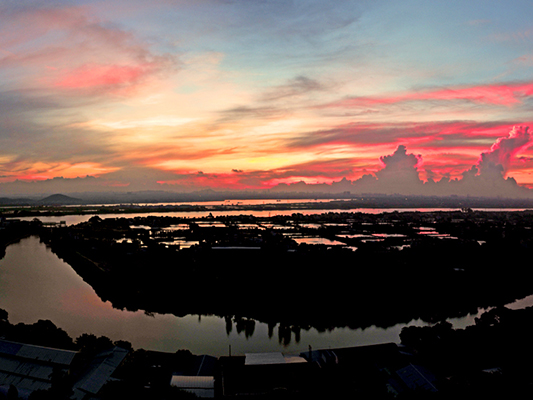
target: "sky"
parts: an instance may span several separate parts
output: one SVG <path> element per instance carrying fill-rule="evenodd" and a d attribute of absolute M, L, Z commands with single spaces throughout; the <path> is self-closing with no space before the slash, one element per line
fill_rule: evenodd
<path fill-rule="evenodd" d="M 215 190 L 342 190 L 366 192 L 432 194 L 528 195 L 533 187 L 533 140 L 529 127 L 533 125 L 533 5 L 531 1 L 441 0 L 335 0 L 131 0 L 99 1 L 67 0 L 0 0 L 0 195 L 47 192 L 166 190 L 174 191 Z"/>

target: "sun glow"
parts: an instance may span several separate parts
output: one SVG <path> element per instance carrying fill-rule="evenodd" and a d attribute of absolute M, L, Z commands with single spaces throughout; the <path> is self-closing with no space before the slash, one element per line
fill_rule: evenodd
<path fill-rule="evenodd" d="M 365 190 L 377 190 L 374 181 L 385 166 L 379 161 L 405 148 L 396 167 L 391 164 L 382 176 L 421 177 L 422 181 L 460 179 L 482 165 L 493 179 L 514 178 L 519 185 L 530 185 L 533 154 L 528 136 L 518 145 L 508 135 L 516 125 L 533 126 L 530 115 L 533 95 L 528 42 L 502 39 L 524 37 L 528 12 L 513 13 L 513 6 L 474 8 L 467 2 L 459 2 L 447 25 L 441 25 L 439 7 L 432 4 L 423 11 L 410 2 L 384 8 L 370 1 L 356 8 L 349 1 L 300 9 L 291 2 L 232 2 L 158 1 L 150 7 L 135 0 L 109 5 L 59 0 L 47 5 L 31 0 L 27 7 L 13 1 L 0 5 L 0 78 L 4 84 L 0 104 L 0 181 L 5 182 L 93 177 L 103 184 L 146 189 L 169 185 L 248 189 L 303 182 L 308 185 L 364 178 Z M 497 14 L 502 24 L 464 25 L 464 20 L 489 20 Z M 396 24 L 398 7 L 411 17 L 408 23 Z M 487 194 L 499 186 L 487 184 Z M 394 25 L 394 29 L 379 29 L 384 24 Z M 494 146 L 505 143 L 497 152 Z M 411 165 L 414 156 L 420 163 Z M 507 193 L 501 186 L 498 195 Z"/>

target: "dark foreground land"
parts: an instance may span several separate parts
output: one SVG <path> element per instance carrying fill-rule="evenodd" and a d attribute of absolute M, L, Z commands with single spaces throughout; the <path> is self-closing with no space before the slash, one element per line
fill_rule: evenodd
<path fill-rule="evenodd" d="M 262 321 L 294 333 L 307 328 L 387 326 L 417 318 L 432 322 L 431 326 L 403 328 L 400 338 L 403 345 L 391 344 L 350 349 L 317 350 L 301 355 L 307 363 L 248 367 L 244 357 L 220 358 L 213 370 L 217 397 L 306 398 L 317 394 L 339 398 L 456 398 L 465 396 L 492 398 L 530 398 L 533 391 L 533 348 L 531 344 L 533 308 L 510 310 L 500 306 L 533 293 L 530 258 L 533 244 L 533 212 L 475 212 L 468 210 L 446 212 L 334 213 L 306 216 L 296 213 L 287 217 L 260 218 L 246 215 L 199 219 L 160 217 L 102 219 L 98 217 L 74 226 L 46 227 L 37 220 L 26 222 L 4 220 L 0 232 L 1 248 L 28 235 L 37 235 L 91 284 L 102 299 L 111 301 L 114 307 L 174 314 L 215 314 L 234 321 Z M 108 385 L 93 398 L 135 398 L 170 399 L 188 395 L 169 386 L 170 375 L 190 369 L 197 358 L 186 352 L 163 354 L 132 349 L 128 343 L 86 335 L 74 340 L 47 320 L 31 325 L 10 325 L 7 312 L 0 311 L 0 336 L 8 340 L 79 351 L 69 373 L 50 380 L 50 390 L 35 393 L 34 398 L 70 398 L 72 386 L 106 350 L 116 345 L 130 351 Z M 497 307 L 477 318 L 474 326 L 456 330 L 443 320 L 489 306 Z"/>
<path fill-rule="evenodd" d="M 288 361 L 248 363 L 250 359 L 271 359 L 272 354 L 241 355 L 217 358 L 206 355 L 198 356 L 181 349 L 174 353 L 163 353 L 133 348 L 126 342 L 84 334 L 74 340 L 50 321 L 41 320 L 31 325 L 9 323 L 7 311 L 0 310 L 0 399 L 58 400 L 79 399 L 107 400 L 121 398 L 163 400 L 196 398 L 188 389 L 174 385 L 175 377 L 182 381 L 204 379 L 211 384 L 208 389 L 200 385 L 199 393 L 221 398 L 288 398 L 293 399 L 326 398 L 417 399 L 500 398 L 528 399 L 533 395 L 533 368 L 530 361 L 533 356 L 533 347 L 531 343 L 533 307 L 520 310 L 496 308 L 482 315 L 473 326 L 454 330 L 449 323 L 439 323 L 432 326 L 403 328 L 401 335 L 401 344 L 389 343 L 348 348 L 324 349 L 310 349 Z M 64 355 L 66 349 L 70 359 L 62 361 L 47 358 L 56 353 Z M 20 343 L 30 343 L 32 347 L 25 347 Z"/>
<path fill-rule="evenodd" d="M 319 329 L 344 326 L 359 328 L 374 325 L 385 327 L 419 318 L 429 321 L 438 321 L 476 311 L 478 307 L 498 306 L 531 294 L 529 258 L 533 244 L 533 212 L 473 212 L 467 210 L 451 212 L 396 212 L 373 215 L 360 213 L 329 213 L 305 216 L 301 214 L 264 218 L 243 215 L 200 219 L 149 216 L 145 217 L 103 219 L 96 217 L 75 226 L 39 230 L 40 237 L 56 254 L 64 259 L 92 286 L 103 300 L 109 300 L 116 308 L 183 315 L 192 314 L 213 314 L 228 318 L 248 318 L 297 329 L 312 327 Z"/>

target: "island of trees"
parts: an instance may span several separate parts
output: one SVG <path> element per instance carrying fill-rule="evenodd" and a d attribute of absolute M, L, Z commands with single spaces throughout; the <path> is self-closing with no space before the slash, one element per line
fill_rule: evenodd
<path fill-rule="evenodd" d="M 363 328 L 373 325 L 385 327 L 419 318 L 429 321 L 437 321 L 474 312 L 480 307 L 501 305 L 533 293 L 528 281 L 529 269 L 524 265 L 533 244 L 533 212 L 476 212 L 466 209 L 447 212 L 396 212 L 376 214 L 354 213 L 294 214 L 290 216 L 256 217 L 248 215 L 194 218 L 152 216 L 129 218 L 92 218 L 87 222 L 63 228 L 39 228 L 39 236 L 55 253 L 66 261 L 92 286 L 103 300 L 110 300 L 115 308 L 182 315 L 191 314 L 212 314 L 231 319 L 252 319 L 298 331 L 311 327 L 321 330 L 337 327 Z M 303 238 L 323 239 L 323 244 L 311 244 Z"/>

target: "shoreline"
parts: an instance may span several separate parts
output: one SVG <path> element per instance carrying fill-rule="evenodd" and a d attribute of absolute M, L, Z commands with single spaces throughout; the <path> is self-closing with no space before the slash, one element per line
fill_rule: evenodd
<path fill-rule="evenodd" d="M 254 204 L 255 199 L 249 204 L 244 200 L 235 204 L 224 204 L 225 200 L 220 200 L 221 204 L 211 204 L 218 201 L 207 200 L 202 201 L 167 203 L 138 203 L 88 204 L 12 205 L 0 205 L 0 217 L 11 218 L 49 216 L 85 215 L 90 214 L 124 214 L 141 213 L 218 212 L 277 211 L 293 211 L 314 210 L 318 211 L 337 210 L 364 210 L 389 209 L 393 210 L 420 209 L 422 213 L 426 209 L 458 210 L 481 209 L 503 210 L 510 209 L 533 209 L 533 199 L 507 199 L 444 197 L 426 197 L 380 196 L 378 197 L 361 197 L 349 199 L 317 199 L 310 201 L 302 199 L 285 200 L 278 202 L 272 199 L 264 199 L 272 203 Z"/>
<path fill-rule="evenodd" d="M 310 326 L 319 329 L 348 326 L 363 328 L 371 326 L 386 327 L 419 318 L 429 321 L 468 315 L 474 309 L 505 304 L 532 293 L 524 284 L 515 283 L 514 288 L 495 292 L 488 289 L 497 283 L 512 282 L 522 273 L 515 268 L 511 271 L 497 269 L 498 280 L 493 274 L 468 264 L 475 257 L 481 265 L 501 259 L 496 250 L 505 251 L 504 243 L 481 246 L 476 240 L 444 241 L 428 237 L 417 237 L 417 248 L 403 251 L 383 251 L 386 243 L 397 245 L 402 238 L 394 236 L 371 243 L 362 243 L 360 239 L 344 239 L 345 244 L 362 248 L 354 252 L 334 246 L 330 249 L 323 245 L 297 245 L 291 238 L 280 242 L 281 236 L 271 236 L 261 231 L 237 229 L 233 218 L 229 227 L 198 228 L 193 221 L 188 221 L 194 228 L 178 233 L 200 241 L 200 245 L 176 251 L 160 245 L 147 235 L 147 230 L 131 230 L 128 219 L 96 219 L 71 227 L 48 231 L 41 238 L 58 257 L 62 258 L 88 282 L 102 299 L 111 301 L 115 308 L 173 314 L 179 316 L 188 314 L 248 317 L 260 322 L 298 327 Z M 160 228 L 181 222 L 179 217 L 152 217 L 135 217 L 135 223 Z M 270 272 L 274 266 L 281 272 L 283 284 L 294 289 L 280 298 L 271 295 L 279 282 L 277 275 Z M 441 259 L 429 270 L 417 265 L 416 260 L 437 253 Z M 109 244 L 114 235 L 125 235 L 134 242 Z M 320 230 L 321 236 L 341 240 L 330 227 Z M 357 267 L 356 280 L 367 282 L 365 288 L 349 278 L 352 265 Z M 326 264 L 334 278 L 316 280 Z M 360 221 L 376 221 L 375 229 L 383 229 L 378 220 L 382 215 L 366 216 Z M 351 307 L 357 315 L 356 320 L 346 315 L 343 307 Z M 294 217 L 277 217 L 271 220 L 284 225 Z M 205 296 L 199 300 L 194 294 L 198 285 L 202 286 Z M 328 221 L 343 220 L 350 214 L 336 216 L 328 215 Z M 522 213 L 503 213 L 502 224 L 510 214 L 521 220 Z M 453 261 L 453 254 L 466 257 L 464 262 Z M 105 232 L 108 239 L 103 243 L 96 232 Z M 443 286 L 435 289 L 430 283 L 438 280 Z M 450 298 L 447 287 L 455 287 L 454 296 Z M 178 274 L 170 265 L 183 265 Z M 463 215 L 467 222 L 467 214 L 453 213 L 449 218 Z M 304 225 L 307 219 L 302 215 L 297 223 Z M 498 235 L 492 227 L 485 235 Z M 268 306 L 262 304 L 261 298 L 269 298 Z M 308 222 L 317 222 L 317 216 L 310 216 Z M 189 283 L 175 287 L 174 281 Z M 251 283 L 255 281 L 253 293 L 248 290 Z M 437 215 L 420 213 L 419 218 Z M 152 265 L 149 275 L 145 270 L 147 265 Z M 421 296 L 426 299 L 423 304 L 417 299 Z M 404 215 L 405 220 L 411 220 L 411 215 Z M 253 279 L 262 276 L 260 283 Z M 219 242 L 230 237 L 230 242 Z M 265 218 L 260 221 L 265 224 L 269 219 Z M 106 267 L 95 269 L 101 263 Z M 459 229 L 452 224 L 449 229 Z M 304 232 L 316 231 L 302 228 Z M 189 298 L 196 298 L 193 305 Z M 252 243 L 257 247 L 247 247 Z"/>

